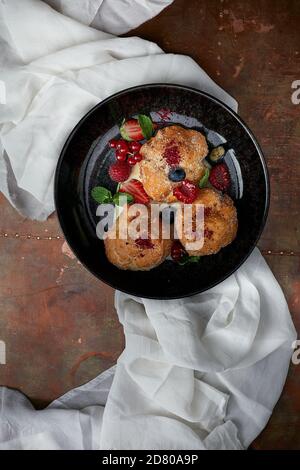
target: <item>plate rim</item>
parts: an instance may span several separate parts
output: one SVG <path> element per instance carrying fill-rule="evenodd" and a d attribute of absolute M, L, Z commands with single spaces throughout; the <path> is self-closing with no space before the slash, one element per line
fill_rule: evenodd
<path fill-rule="evenodd" d="M 80 255 L 76 247 L 70 242 L 67 234 L 68 230 L 62 216 L 58 199 L 58 190 L 61 168 L 67 148 L 71 140 L 84 121 L 97 109 L 108 102 L 124 94 L 137 90 L 143 90 L 148 88 L 163 87 L 179 89 L 192 92 L 210 99 L 230 113 L 233 116 L 249 135 L 259 156 L 263 171 L 265 184 L 266 195 L 264 203 L 264 211 L 257 236 L 251 248 L 248 252 L 234 268 L 217 281 L 210 284 L 207 288 L 183 295 L 165 296 L 155 296 L 148 295 L 142 298 L 162 300 L 171 300 L 194 296 L 202 293 L 216 286 L 227 279 L 233 274 L 244 264 L 256 247 L 264 229 L 267 220 L 270 204 L 270 180 L 269 173 L 263 151 L 254 134 L 243 119 L 232 109 L 226 104 L 212 95 L 200 89 L 180 84 L 159 82 L 139 85 L 121 90 L 109 96 L 92 107 L 76 124 L 68 136 L 61 150 L 56 166 L 54 180 L 54 200 L 58 221 L 66 241 L 74 253 L 76 257 L 88 272 L 104 283 L 115 289 L 130 295 L 136 295 L 131 292 L 114 285 L 113 283 L 103 279 L 99 274 L 85 264 Z"/>

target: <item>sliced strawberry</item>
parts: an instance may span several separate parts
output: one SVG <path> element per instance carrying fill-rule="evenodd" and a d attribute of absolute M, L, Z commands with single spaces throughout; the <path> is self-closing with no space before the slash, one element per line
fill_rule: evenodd
<path fill-rule="evenodd" d="M 181 184 L 174 188 L 173 193 L 174 196 L 180 201 L 187 204 L 193 203 L 196 198 L 198 194 L 198 188 L 192 182 L 188 180 L 184 180 Z"/>
<path fill-rule="evenodd" d="M 210 172 L 209 181 L 213 187 L 214 186 L 217 189 L 224 192 L 228 191 L 231 182 L 230 175 L 227 165 L 225 163 L 221 163 L 216 165 L 215 165 Z"/>
<path fill-rule="evenodd" d="M 137 119 L 128 119 L 130 120 L 124 122 L 120 128 L 120 131 L 121 135 L 125 140 L 130 141 L 138 141 L 144 139 L 144 138 L 141 127 Z"/>
<path fill-rule="evenodd" d="M 149 197 L 145 191 L 143 186 L 141 182 L 135 179 L 132 179 L 127 182 L 122 184 L 119 190 L 121 192 L 125 192 L 132 195 L 134 198 L 134 202 L 136 203 L 147 204 L 151 201 Z"/>
<path fill-rule="evenodd" d="M 131 170 L 131 169 L 127 162 L 120 161 L 116 161 L 118 162 L 114 163 L 110 166 L 108 171 L 110 176 L 113 181 L 117 182 L 121 182 L 125 181 L 129 178 Z"/>

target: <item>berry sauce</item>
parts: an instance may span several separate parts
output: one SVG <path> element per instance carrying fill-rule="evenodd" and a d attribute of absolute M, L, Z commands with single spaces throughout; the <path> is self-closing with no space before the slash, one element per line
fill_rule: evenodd
<path fill-rule="evenodd" d="M 162 121 L 169 121 L 171 119 L 171 115 L 172 113 L 170 109 L 166 108 L 163 108 L 157 112 Z"/>
<path fill-rule="evenodd" d="M 204 237 L 208 239 L 211 239 L 213 234 L 213 231 L 206 228 L 204 231 Z"/>
<path fill-rule="evenodd" d="M 204 217 L 209 217 L 211 215 L 212 211 L 212 209 L 208 207 L 205 207 L 204 210 Z"/>
<path fill-rule="evenodd" d="M 171 166 L 179 164 L 180 160 L 180 156 L 178 147 L 175 143 L 174 141 L 171 141 L 164 151 L 163 156 L 166 160 L 169 166 L 170 165 Z"/>
<path fill-rule="evenodd" d="M 135 240 L 135 244 L 140 248 L 145 249 L 150 249 L 154 248 L 154 244 L 152 243 L 150 239 L 146 239 L 140 238 Z"/>

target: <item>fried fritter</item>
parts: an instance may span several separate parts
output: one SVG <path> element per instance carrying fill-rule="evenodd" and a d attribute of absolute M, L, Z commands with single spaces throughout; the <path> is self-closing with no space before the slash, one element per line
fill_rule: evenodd
<path fill-rule="evenodd" d="M 196 130 L 188 129 L 175 125 L 162 128 L 158 131 L 156 135 L 143 145 L 140 151 L 143 157 L 140 167 L 141 180 L 145 190 L 150 197 L 155 201 L 160 202 L 172 202 L 177 199 L 173 196 L 173 190 L 179 183 L 170 180 L 169 175 L 171 169 L 180 169 L 184 170 L 185 178 L 195 183 L 198 182 L 204 173 L 205 169 L 202 161 L 208 153 L 208 149 L 205 136 Z"/>
<path fill-rule="evenodd" d="M 175 221 L 177 233 L 182 232 L 180 240 L 190 256 L 197 255 L 199 256 L 215 254 L 222 248 L 231 243 L 236 237 L 238 225 L 237 212 L 232 200 L 228 195 L 222 194 L 215 190 L 209 188 L 205 188 L 200 190 L 199 194 L 192 206 L 193 219 L 192 224 L 194 223 L 193 230 L 195 230 L 195 224 L 197 204 L 202 204 L 204 207 L 204 234 L 203 246 L 198 249 L 189 249 L 188 244 L 196 240 L 196 235 L 192 236 L 188 231 L 183 229 L 183 217 L 179 210 Z"/>
<path fill-rule="evenodd" d="M 123 210 L 121 214 L 107 234 L 107 238 L 104 239 L 105 250 L 108 260 L 117 267 L 124 270 L 149 270 L 161 264 L 170 253 L 172 241 L 171 239 L 161 239 L 162 229 L 162 220 L 159 221 L 160 238 L 151 238 L 150 231 L 150 209 L 147 207 L 147 220 L 145 224 L 147 233 L 144 232 L 136 238 L 132 238 L 129 227 L 130 222 L 134 222 L 140 214 L 137 212 L 132 215 L 128 214 L 128 205 L 127 210 Z M 121 234 L 123 229 L 125 237 Z M 140 226 L 143 226 L 142 221 Z"/>

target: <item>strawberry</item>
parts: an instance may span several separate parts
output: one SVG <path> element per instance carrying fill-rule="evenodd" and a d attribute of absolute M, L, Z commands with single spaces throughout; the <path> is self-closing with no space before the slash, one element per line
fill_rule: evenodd
<path fill-rule="evenodd" d="M 121 192 L 125 192 L 132 195 L 134 198 L 134 202 L 136 203 L 147 204 L 151 201 L 149 197 L 145 191 L 143 186 L 141 182 L 135 179 L 132 179 L 127 182 L 122 184 L 119 190 Z"/>
<path fill-rule="evenodd" d="M 224 162 L 219 164 L 215 165 L 210 172 L 209 181 L 213 187 L 214 186 L 217 189 L 224 192 L 228 191 L 231 182 L 230 178 L 230 174 L 227 166 Z"/>
<path fill-rule="evenodd" d="M 130 175 L 131 169 L 127 162 L 121 161 L 116 161 L 118 162 L 114 163 L 110 166 L 108 171 L 110 176 L 113 181 L 120 182 L 126 181 Z"/>
<path fill-rule="evenodd" d="M 120 132 L 122 137 L 127 141 L 136 141 L 144 139 L 144 135 L 143 134 L 142 129 L 137 119 L 128 119 L 130 120 L 124 122 L 120 128 Z"/>
<path fill-rule="evenodd" d="M 196 198 L 198 194 L 198 189 L 192 182 L 188 180 L 184 180 L 181 184 L 174 188 L 173 193 L 174 196 L 180 201 L 187 204 L 193 203 Z"/>
<path fill-rule="evenodd" d="M 127 141 L 137 141 L 145 139 L 149 140 L 152 136 L 155 128 L 153 122 L 149 116 L 143 114 L 139 114 L 137 119 L 133 118 L 126 121 L 124 120 L 120 128 L 120 132 L 123 138 Z"/>

